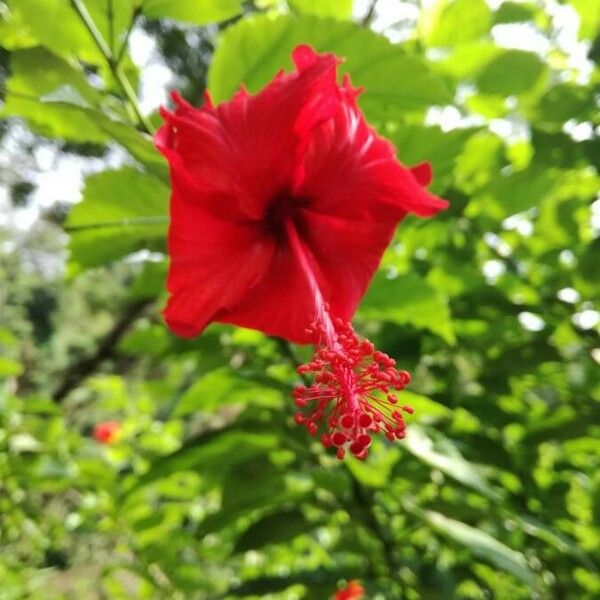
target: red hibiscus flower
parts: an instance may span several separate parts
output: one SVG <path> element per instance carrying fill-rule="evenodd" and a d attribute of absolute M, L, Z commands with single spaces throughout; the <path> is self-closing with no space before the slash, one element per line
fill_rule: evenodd
<path fill-rule="evenodd" d="M 361 600 L 364 595 L 364 589 L 360 583 L 355 580 L 351 580 L 346 587 L 336 592 L 333 600 Z"/>
<path fill-rule="evenodd" d="M 96 441 L 102 444 L 109 444 L 113 443 L 118 439 L 121 429 L 121 424 L 116 421 L 106 421 L 95 424 L 93 431 L 93 436 Z"/>
<path fill-rule="evenodd" d="M 332 54 L 317 54 L 309 46 L 299 46 L 292 52 L 297 72 L 278 74 L 259 94 L 251 95 L 242 88 L 232 100 L 214 107 L 208 94 L 204 106 L 197 110 L 175 93 L 176 112 L 160 111 L 166 122 L 156 135 L 156 145 L 170 162 L 172 184 L 171 215 L 168 244 L 171 259 L 167 285 L 170 296 L 164 315 L 168 325 L 178 336 L 193 337 L 214 321 L 249 327 L 299 343 L 317 343 L 315 359 L 300 370 L 316 375 L 316 384 L 296 390 L 296 404 L 306 410 L 295 417 L 314 435 L 323 424 L 331 430 L 322 443 L 337 446 L 342 457 L 346 444 L 356 456 L 364 457 L 370 441 L 369 432 L 383 431 L 392 439 L 403 436 L 404 423 L 389 389 L 401 389 L 408 381 L 408 373 L 395 371 L 392 359 L 356 337 L 349 323 L 400 220 L 409 212 L 429 217 L 448 205 L 424 189 L 432 174 L 427 163 L 409 170 L 396 159 L 394 148 L 367 124 L 355 100 L 360 91 L 352 87 L 347 76 L 340 86 L 336 80 L 338 59 Z M 384 400 L 371 400 L 382 392 Z"/>

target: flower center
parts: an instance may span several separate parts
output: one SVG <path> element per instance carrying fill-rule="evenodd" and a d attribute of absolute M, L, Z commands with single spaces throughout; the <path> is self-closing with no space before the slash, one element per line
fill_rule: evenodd
<path fill-rule="evenodd" d="M 383 432 L 390 441 L 405 438 L 405 425 L 403 413 L 413 413 L 411 406 L 397 407 L 398 399 L 393 390 L 402 390 L 410 381 L 410 373 L 395 369 L 395 361 L 386 354 L 375 349 L 374 345 L 368 340 L 360 340 L 349 323 L 331 317 L 328 307 L 323 298 L 311 265 L 310 257 L 299 236 L 296 228 L 291 218 L 286 218 L 284 224 L 286 235 L 304 274 L 315 305 L 315 319 L 308 330 L 313 336 L 316 347 L 312 361 L 297 368 L 301 375 L 314 375 L 314 383 L 308 386 L 302 385 L 294 389 L 294 402 L 300 410 L 295 416 L 296 422 L 305 426 L 311 436 L 322 430 L 321 441 L 325 447 L 337 447 L 337 458 L 343 459 L 347 449 L 360 460 L 366 458 L 371 441 L 371 434 Z"/>
<path fill-rule="evenodd" d="M 296 228 L 298 228 L 298 211 L 308 203 L 306 199 L 292 195 L 292 193 L 287 191 L 283 191 L 277 194 L 267 209 L 264 219 L 265 226 L 269 234 L 283 241 L 286 237 L 285 228 L 285 224 L 286 220 L 291 220 Z"/>

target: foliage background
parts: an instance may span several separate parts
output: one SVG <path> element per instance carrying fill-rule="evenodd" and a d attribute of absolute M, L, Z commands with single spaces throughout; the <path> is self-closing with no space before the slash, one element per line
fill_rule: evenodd
<path fill-rule="evenodd" d="M 600 285 L 599 114 L 600 3 L 596 0 L 378 2 L 353 4 L 348 0 L 6 0 L 0 3 L 0 76 L 2 83 L 0 273 L 0 598 L 287 598 L 328 598 L 345 579 L 360 578 L 372 599 L 525 598 L 591 599 L 600 597 L 600 420 Z M 242 81 L 254 91 L 289 63 L 289 50 L 299 41 L 347 57 L 343 67 L 366 91 L 360 101 L 370 120 L 396 144 L 400 158 L 409 165 L 428 158 L 436 171 L 434 190 L 451 201 L 451 209 L 432 220 L 405 220 L 356 319 L 356 326 L 415 375 L 404 398 L 416 408 L 408 439 L 400 444 L 377 443 L 367 463 L 334 460 L 292 423 L 293 363 L 309 349 L 291 348 L 251 331 L 215 325 L 196 341 L 176 340 L 161 323 L 168 184 L 165 166 L 146 133 L 157 125 L 156 107 L 143 105 L 148 85 L 161 74 L 197 105 L 207 85 L 217 101 L 227 99 Z M 90 438 L 93 424 L 108 419 L 121 421 L 124 427 L 118 443 L 103 447 Z M 77 194 L 79 173 L 86 173 L 80 203 L 59 202 Z"/>

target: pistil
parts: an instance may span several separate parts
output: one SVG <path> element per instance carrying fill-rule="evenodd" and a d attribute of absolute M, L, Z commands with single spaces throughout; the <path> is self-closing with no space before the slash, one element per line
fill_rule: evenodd
<path fill-rule="evenodd" d="M 314 376 L 314 383 L 308 386 L 303 385 L 296 387 L 293 394 L 296 406 L 300 409 L 295 416 L 296 422 L 306 427 L 311 436 L 321 432 L 321 441 L 325 447 L 335 447 L 338 458 L 344 458 L 347 449 L 360 460 L 366 458 L 372 439 L 370 434 L 383 432 L 390 441 L 404 438 L 406 428 L 403 413 L 413 413 L 411 406 L 397 407 L 398 399 L 392 390 L 401 391 L 410 381 L 410 374 L 395 369 L 395 361 L 386 354 L 377 350 L 369 340 L 360 340 L 350 323 L 331 316 L 312 267 L 309 252 L 304 245 L 292 220 L 285 219 L 285 230 L 290 244 L 305 276 L 315 307 L 315 319 L 307 331 L 314 336 L 316 349 L 312 361 L 297 368 L 300 374 Z"/>

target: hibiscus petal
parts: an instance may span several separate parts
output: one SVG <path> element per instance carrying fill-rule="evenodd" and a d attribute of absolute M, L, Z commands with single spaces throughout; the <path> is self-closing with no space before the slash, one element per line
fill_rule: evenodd
<path fill-rule="evenodd" d="M 286 244 L 280 244 L 271 263 L 268 275 L 246 295 L 244 302 L 219 315 L 219 321 L 256 329 L 270 335 L 279 336 L 297 343 L 310 343 L 313 337 L 306 332 L 307 327 L 315 318 L 315 309 L 314 300 L 308 289 L 305 275 L 291 249 Z M 322 278 L 318 277 L 321 285 Z M 318 267 L 314 265 L 315 272 Z"/>
<path fill-rule="evenodd" d="M 323 296 L 329 302 L 332 314 L 349 321 L 353 316 L 359 303 L 380 263 L 381 256 L 389 244 L 395 232 L 396 224 L 391 221 L 351 221 L 306 210 L 301 213 L 299 229 L 304 232 L 303 237 L 316 262 L 324 284 L 322 288 Z"/>
<path fill-rule="evenodd" d="M 398 161 L 392 144 L 379 136 L 366 122 L 355 101 L 358 91 L 352 88 L 347 78 L 342 89 L 343 98 L 333 118 L 312 130 L 302 161 L 302 167 L 296 170 L 302 172 L 304 178 L 295 180 L 294 192 L 298 195 L 308 199 L 310 207 L 313 211 L 353 220 L 371 219 L 378 220 L 392 219 L 397 221 L 407 212 L 413 212 L 421 216 L 431 215 L 448 206 L 447 202 L 429 193 L 421 184 L 428 179 L 427 166 L 419 166 L 412 172 Z"/>
<path fill-rule="evenodd" d="M 416 180 L 420 185 L 425 186 L 429 185 L 433 178 L 433 173 L 431 165 L 429 162 L 423 162 L 414 166 L 409 169 Z"/>
<path fill-rule="evenodd" d="M 300 210 L 295 223 L 317 283 L 333 314 L 347 320 L 351 319 L 379 263 L 382 254 L 393 236 L 395 226 L 392 222 L 350 221 L 306 210 Z M 283 337 L 297 343 L 309 343 L 314 340 L 305 330 L 316 317 L 315 302 L 304 273 L 295 254 L 287 242 L 278 246 L 267 276 L 246 295 L 244 302 L 220 314 L 218 320 L 237 325 L 257 329 L 271 335 Z"/>
<path fill-rule="evenodd" d="M 253 96 L 242 90 L 230 101 L 215 107 L 209 104 L 198 110 L 176 98 L 178 106 L 175 112 L 161 111 L 166 123 L 156 135 L 156 144 L 170 162 L 173 179 L 187 196 L 202 204 L 206 210 L 223 219 L 233 220 L 262 218 L 276 195 L 288 186 L 301 139 L 312 129 L 331 116 L 337 105 L 331 98 L 339 99 L 339 91 L 335 80 L 336 58 L 332 55 L 319 55 L 304 47 L 296 53 L 298 72 L 279 75 L 259 93 Z"/>
<path fill-rule="evenodd" d="M 171 295 L 163 315 L 169 326 L 176 334 L 189 338 L 200 333 L 208 323 L 218 318 L 219 313 L 242 302 L 244 298 L 269 270 L 274 254 L 274 243 L 263 235 L 261 228 L 254 223 L 236 224 L 215 219 L 198 206 L 183 199 L 174 191 L 171 206 L 171 224 L 168 241 L 171 260 L 167 282 L 167 287 Z"/>

